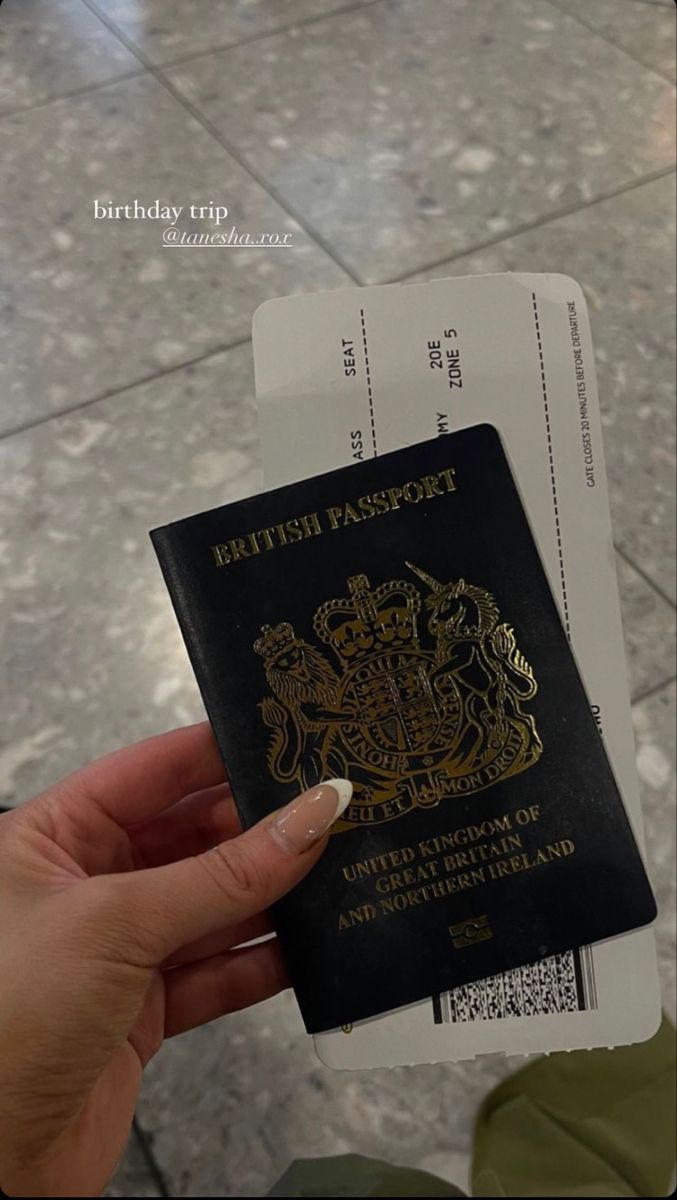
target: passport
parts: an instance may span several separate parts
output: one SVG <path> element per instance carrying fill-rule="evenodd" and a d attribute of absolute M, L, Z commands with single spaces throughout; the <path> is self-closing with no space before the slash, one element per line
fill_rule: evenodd
<path fill-rule="evenodd" d="M 326 1031 L 412 1003 L 451 988 L 648 924 L 656 915 L 654 899 L 595 720 L 557 611 L 499 436 L 491 425 L 479 425 L 187 518 L 151 534 L 245 828 L 324 779 L 347 776 L 354 785 L 352 802 L 332 829 L 328 847 L 308 877 L 273 908 L 275 927 L 308 1032 Z"/>

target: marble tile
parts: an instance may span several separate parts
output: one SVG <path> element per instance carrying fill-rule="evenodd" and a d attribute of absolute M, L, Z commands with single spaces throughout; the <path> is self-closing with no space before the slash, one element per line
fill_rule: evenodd
<path fill-rule="evenodd" d="M 133 1130 L 122 1158 L 115 1173 L 103 1195 L 107 1197 L 156 1197 L 162 1194 L 159 1189 L 143 1153 L 137 1133 Z"/>
<path fill-rule="evenodd" d="M 470 0 L 385 0 L 381 3 L 171 69 L 168 76 L 214 123 L 253 167 L 314 227 L 364 282 L 377 282 L 459 252 L 493 236 L 598 195 L 673 161 L 673 88 L 613 46 L 543 0 L 486 0 L 481 6 Z"/>
<path fill-rule="evenodd" d="M 593 0 L 555 0 L 559 7 L 585 22 L 587 26 L 601 34 L 648 67 L 655 68 L 674 80 L 677 74 L 675 59 L 675 7 L 671 0 L 669 4 L 644 5 L 634 0 Z"/>
<path fill-rule="evenodd" d="M 119 27 L 154 64 L 161 64 L 189 55 L 223 47 L 285 28 L 297 22 L 325 15 L 350 5 L 350 0 L 239 0 L 235 3 L 221 0 L 184 0 L 180 3 L 168 4 L 166 0 L 93 0 L 96 7 Z"/>
<path fill-rule="evenodd" d="M 663 599 L 618 553 L 616 559 L 630 690 L 633 698 L 639 698 L 658 684 L 672 679 L 676 670 L 676 613 L 674 607 Z"/>
<path fill-rule="evenodd" d="M 204 712 L 147 532 L 152 527 L 257 491 L 261 486 L 250 345 L 243 346 L 81 410 L 0 441 L 1 612 L 0 675 L 11 688 L 12 704 L 5 709 L 0 737 L 0 804 L 15 803 L 100 753 L 150 734 L 203 718 Z"/>
<path fill-rule="evenodd" d="M 675 233 L 675 186 L 673 176 L 649 183 L 616 197 L 428 271 L 421 278 L 512 270 L 564 272 L 579 280 L 587 296 L 596 351 L 597 368 L 612 516 L 617 544 L 671 597 L 675 597 L 675 443 L 674 414 L 675 294 L 674 259 Z"/>
<path fill-rule="evenodd" d="M 0 114 L 27 107 L 84 87 L 96 85 L 139 69 L 139 62 L 80 0 L 5 0 L 0 17 Z"/>
<path fill-rule="evenodd" d="M 674 682 L 636 706 L 634 712 L 637 762 L 642 788 L 648 866 L 657 901 L 659 913 L 656 928 L 657 941 L 664 1007 L 674 1020 L 676 998 L 675 991 L 675 852 L 675 753 L 676 693 Z"/>
<path fill-rule="evenodd" d="M 458 1184 L 468 1169 L 474 1115 L 489 1087 L 524 1062 L 499 1056 L 484 1056 L 475 1062 L 352 1072 L 331 1072 L 321 1065 L 304 1030 L 292 994 L 286 993 L 255 1008 L 228 1017 L 167 1043 L 145 1071 L 139 1113 L 141 1124 L 151 1134 L 154 1153 L 174 1196 L 264 1196 L 292 1159 L 358 1152 L 406 1165 L 448 1170 L 452 1156 Z"/>
<path fill-rule="evenodd" d="M 249 335 L 253 310 L 267 297 L 293 291 L 342 286 L 349 279 L 156 80 L 147 75 L 0 120 L 0 152 L 5 170 L 0 234 L 4 264 L 0 288 L 3 316 L 0 334 L 1 389 L 0 433 L 131 383 Z M 220 230 L 292 234 L 292 248 L 162 246 L 164 220 L 94 219 L 94 200 L 104 203 L 185 206 L 177 225 L 186 232 L 217 233 L 213 220 L 190 220 L 189 205 L 224 205 L 230 211 Z"/>

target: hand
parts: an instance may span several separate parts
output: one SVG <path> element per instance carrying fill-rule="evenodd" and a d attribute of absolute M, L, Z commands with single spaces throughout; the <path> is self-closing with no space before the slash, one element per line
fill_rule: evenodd
<path fill-rule="evenodd" d="M 328 829 L 350 800 L 351 784 L 338 780 L 315 788 L 242 835 L 223 767 L 207 723 L 150 739 L 99 760 L 0 819 L 0 1188 L 12 1196 L 93 1196 L 104 1188 L 123 1150 L 130 1129 L 143 1068 L 166 1038 L 268 997 L 289 985 L 275 939 L 234 950 L 271 929 L 264 910 L 303 878 L 326 848 Z"/>

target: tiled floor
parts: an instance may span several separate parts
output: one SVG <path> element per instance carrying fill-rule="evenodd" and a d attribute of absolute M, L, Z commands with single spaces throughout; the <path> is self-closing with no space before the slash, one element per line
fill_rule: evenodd
<path fill-rule="evenodd" d="M 588 296 L 594 329 L 651 870 L 661 904 L 658 940 L 666 1003 L 674 1002 L 673 837 L 675 674 L 673 333 L 674 329 L 674 6 L 667 0 L 111 0 L 5 0 L 0 10 L 0 138 L 3 154 L 0 451 L 2 678 L 9 681 L 0 739 L 0 803 L 17 803 L 65 771 L 114 746 L 198 717 L 202 710 L 146 536 L 149 527 L 257 489 L 260 481 L 248 331 L 255 306 L 269 296 L 402 278 L 511 269 L 565 271 L 579 278 Z M 462 1178 L 475 1106 L 506 1061 L 346 1075 L 331 1074 L 316 1061 L 288 996 L 169 1044 L 147 1071 L 135 1137 L 111 1191 L 117 1195 L 261 1195 L 291 1157 L 355 1149 Z M 123 204 L 136 199 L 145 204 L 225 203 L 240 228 L 294 231 L 292 253 L 163 254 L 160 221 L 94 220 L 94 200 Z"/>

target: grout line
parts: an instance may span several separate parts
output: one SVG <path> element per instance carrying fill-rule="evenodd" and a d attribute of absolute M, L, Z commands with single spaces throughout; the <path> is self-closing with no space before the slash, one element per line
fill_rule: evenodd
<path fill-rule="evenodd" d="M 293 209 L 279 192 L 263 176 L 259 174 L 227 139 L 223 137 L 217 127 L 165 76 L 161 67 L 156 67 L 138 47 L 104 14 L 100 12 L 95 0 L 81 0 L 122 42 L 147 68 L 153 76 L 250 176 L 306 233 L 357 286 L 364 286 L 365 282 L 325 239 L 322 235 Z M 401 282 L 414 275 L 455 259 L 499 243 L 519 234 L 595 204 L 672 173 L 677 165 L 673 164 L 632 181 L 586 202 L 564 206 L 551 214 L 517 226 L 511 231 L 503 231 L 494 237 L 480 242 L 442 260 L 417 267 L 413 270 L 378 283 Z M 333 14 L 325 14 L 321 19 L 330 19 Z M 376 4 L 382 0 L 371 0 Z"/>
<path fill-rule="evenodd" d="M 675 601 L 664 591 L 662 587 L 651 578 L 642 567 L 635 562 L 617 543 L 614 543 L 614 548 L 619 555 L 643 580 L 649 586 L 673 609 L 677 608 Z"/>
<path fill-rule="evenodd" d="M 137 78 L 145 74 L 147 70 L 143 67 L 94 83 L 82 86 L 63 93 L 56 94 L 37 102 L 17 107 L 0 113 L 0 121 L 22 114 L 42 109 L 60 101 L 78 97 L 114 84 Z"/>
<path fill-rule="evenodd" d="M 662 80 L 668 82 L 674 87 L 676 82 L 665 72 L 660 68 L 640 58 L 613 38 L 607 35 L 606 31 L 592 25 L 582 16 L 577 12 L 572 12 L 557 0 L 545 0 L 549 5 L 561 14 L 568 16 L 593 34 L 603 39 L 634 62 L 657 76 Z"/>
<path fill-rule="evenodd" d="M 94 0 L 80 0 L 122 44 L 145 68 L 155 74 L 158 69 L 151 61 L 143 50 L 139 47 L 100 9 Z"/>
<path fill-rule="evenodd" d="M 217 129 L 163 74 L 147 57 L 97 6 L 95 0 L 80 0 L 121 42 L 147 70 L 173 97 L 271 197 L 357 286 L 369 285 L 338 254 L 313 227 L 309 225 L 265 179 L 254 170 Z M 403 282 L 417 275 L 455 261 L 460 258 L 492 246 L 561 218 L 586 209 L 645 184 L 670 175 L 676 167 L 673 163 L 589 200 L 565 206 L 548 214 L 516 226 L 493 237 L 480 241 L 446 257 L 427 262 L 405 272 L 376 281 L 380 284 Z M 384 0 L 370 0 L 360 7 L 368 8 Z M 319 20 L 330 19 L 333 14 L 322 14 Z M 633 0 L 633 2 L 654 3 L 654 0 Z M 56 97 L 44 104 L 58 102 L 62 97 Z M 274 36 L 274 31 L 265 36 Z"/>
<path fill-rule="evenodd" d="M 94 0 L 81 0 L 102 21 L 137 58 L 154 78 L 181 106 L 230 156 L 278 205 L 334 263 L 357 285 L 361 282 L 350 268 L 328 244 L 322 235 L 310 225 L 260 173 L 256 171 L 209 119 L 167 77 L 161 67 L 156 67 L 138 47 L 104 14 L 100 12 Z"/>
<path fill-rule="evenodd" d="M 182 65 L 210 55 L 224 52 L 240 46 L 247 45 L 288 32 L 294 29 L 304 27 L 328 20 L 334 17 L 358 11 L 365 11 L 377 4 L 385 3 L 385 0 L 354 0 L 334 10 L 301 18 L 278 28 L 265 30 L 233 42 L 227 42 L 223 44 L 186 54 L 175 59 L 171 59 L 155 64 L 157 68 L 162 70 Z"/>
<path fill-rule="evenodd" d="M 672 676 L 667 679 L 662 681 L 647 688 L 635 697 L 631 699 L 631 708 L 636 706 L 677 682 L 677 676 Z"/>
<path fill-rule="evenodd" d="M 140 1151 L 155 1185 L 162 1197 L 169 1198 L 171 1194 L 163 1172 L 158 1163 L 152 1150 L 150 1140 L 135 1113 L 132 1125 L 132 1131 L 136 1138 Z"/>
<path fill-rule="evenodd" d="M 142 385 L 150 383 L 207 360 L 218 355 L 247 344 L 252 340 L 249 335 L 233 342 L 218 346 L 204 353 L 171 366 L 111 388 L 97 395 L 60 410 L 52 412 L 0 433 L 0 440 L 24 433 L 58 418 L 70 415 Z"/>
<path fill-rule="evenodd" d="M 81 1 L 110 30 L 140 63 L 173 97 L 282 208 L 356 285 L 363 287 L 364 283 L 313 228 L 305 223 L 287 203 L 234 149 L 206 117 L 180 92 L 130 39 L 99 9 L 94 0 Z M 440 267 L 481 250 L 511 239 L 519 235 L 600 203 L 672 174 L 676 164 L 671 165 L 622 185 L 589 201 L 570 205 L 465 248 L 442 259 L 437 259 L 378 283 L 401 282 L 421 273 Z M 57 417 L 72 413 L 130 389 L 249 342 L 250 338 L 246 337 L 169 368 L 140 378 L 122 386 L 113 388 L 87 400 L 55 413 L 51 413 L 0 434 L 2 438 L 29 430 Z M 84 89 L 90 91 L 117 83 L 122 78 L 134 78 L 144 73 L 141 71 Z M 345 8 L 319 16 L 316 20 L 324 20 L 349 10 Z M 646 576 L 646 581 L 669 603 L 674 603 Z M 369 8 L 383 0 L 371 0 L 366 4 L 350 7 L 350 11 L 358 8 Z M 34 107 L 40 107 L 69 97 L 57 97 Z M 286 30 L 275 30 L 264 36 L 272 36 Z M 645 3 L 654 3 L 654 0 L 636 0 Z"/>
<path fill-rule="evenodd" d="M 402 275 L 379 281 L 379 285 L 386 283 L 404 282 L 421 273 L 450 264 L 457 260 L 550 223 L 631 191 L 672 174 L 676 168 L 672 166 L 626 184 L 589 202 L 559 210 L 547 217 L 516 227 L 510 232 L 477 244 L 446 258 L 428 263 Z M 120 386 L 112 388 L 67 408 L 43 416 L 0 433 L 0 439 L 27 431 L 58 417 L 72 413 L 123 392 L 174 372 L 248 343 L 252 337 L 246 336 L 231 343 L 225 344 L 168 368 L 140 377 Z M 660 590 L 649 578 L 645 577 L 647 583 L 660 593 L 661 597 L 675 608 L 673 600 Z M 623 552 L 618 550 L 628 563 L 641 574 L 640 569 Z M 370 286 L 355 278 L 357 286 Z"/>
<path fill-rule="evenodd" d="M 278 190 L 248 162 L 232 144 L 223 136 L 215 125 L 165 76 L 161 70 L 153 71 L 154 77 L 167 91 L 214 139 L 226 152 L 277 204 L 330 259 L 337 266 L 344 272 L 353 283 L 359 284 L 360 280 L 349 266 L 327 242 L 322 234 L 294 209 Z"/>
<path fill-rule="evenodd" d="M 576 213 L 581 212 L 643 186 L 672 175 L 675 171 L 677 164 L 673 163 L 668 166 L 623 184 L 590 200 L 565 206 L 552 212 L 516 226 L 495 236 L 482 240 L 441 259 L 430 261 L 404 273 L 377 282 L 380 284 L 404 282 L 413 277 L 501 243 Z"/>

